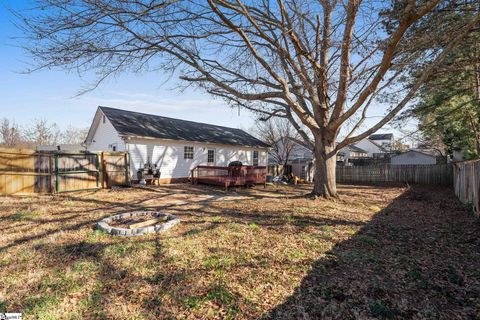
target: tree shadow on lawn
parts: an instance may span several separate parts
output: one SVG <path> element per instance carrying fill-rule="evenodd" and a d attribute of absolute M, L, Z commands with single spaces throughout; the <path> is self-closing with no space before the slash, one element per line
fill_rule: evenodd
<path fill-rule="evenodd" d="M 401 319 L 478 319 L 480 313 L 480 222 L 462 206 L 449 189 L 414 186 L 397 198 L 351 238 L 338 244 L 321 259 L 314 263 L 311 270 L 291 296 L 263 317 L 271 319 L 363 319 L 368 318 Z"/>

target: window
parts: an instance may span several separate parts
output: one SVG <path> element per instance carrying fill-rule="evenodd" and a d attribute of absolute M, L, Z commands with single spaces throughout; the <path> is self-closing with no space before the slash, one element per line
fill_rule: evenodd
<path fill-rule="evenodd" d="M 259 156 L 258 151 L 253 151 L 253 166 L 258 166 L 259 164 Z"/>
<path fill-rule="evenodd" d="M 116 146 L 114 146 L 116 145 L 112 146 L 112 151 L 116 151 Z"/>
<path fill-rule="evenodd" d="M 193 159 L 194 151 L 194 150 L 193 146 L 184 146 L 184 159 Z"/>
<path fill-rule="evenodd" d="M 214 163 L 215 161 L 215 150 L 211 149 L 209 149 L 207 155 L 207 162 L 210 163 Z"/>

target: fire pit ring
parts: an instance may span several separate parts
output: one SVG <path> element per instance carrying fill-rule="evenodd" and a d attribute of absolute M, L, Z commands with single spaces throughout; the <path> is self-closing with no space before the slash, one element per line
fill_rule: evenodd
<path fill-rule="evenodd" d="M 154 211 L 134 211 L 119 214 L 105 218 L 101 220 L 97 223 L 97 228 L 112 235 L 117 236 L 134 236 L 146 234 L 151 233 L 155 233 L 164 232 L 170 229 L 181 221 L 175 215 L 169 214 L 161 213 Z M 165 221 L 152 225 L 135 228 L 124 228 L 112 226 L 112 222 L 117 221 L 124 219 L 128 219 L 134 217 L 142 217 L 145 216 L 152 216 L 152 218 L 165 219 Z"/>

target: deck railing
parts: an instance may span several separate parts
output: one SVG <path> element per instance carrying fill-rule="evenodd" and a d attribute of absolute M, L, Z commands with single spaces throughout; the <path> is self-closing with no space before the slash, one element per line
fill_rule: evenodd
<path fill-rule="evenodd" d="M 206 184 L 223 186 L 226 188 L 232 186 L 241 186 L 258 184 L 266 182 L 267 167 L 263 166 L 232 166 L 228 167 L 216 166 L 198 166 L 191 170 L 191 182 L 194 184 L 202 183 Z"/>

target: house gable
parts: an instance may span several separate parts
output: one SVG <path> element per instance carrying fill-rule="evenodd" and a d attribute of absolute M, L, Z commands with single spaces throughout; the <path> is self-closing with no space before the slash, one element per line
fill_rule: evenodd
<path fill-rule="evenodd" d="M 367 152 L 369 157 L 373 157 L 374 154 L 381 154 L 386 152 L 383 148 L 372 141 L 368 139 L 364 139 L 354 144 L 357 147 L 366 151 Z"/>
<path fill-rule="evenodd" d="M 85 142 L 86 142 L 88 150 L 93 151 L 125 151 L 126 149 L 125 142 L 119 134 L 106 115 L 102 111 L 100 108 L 98 108 L 89 131 Z"/>

